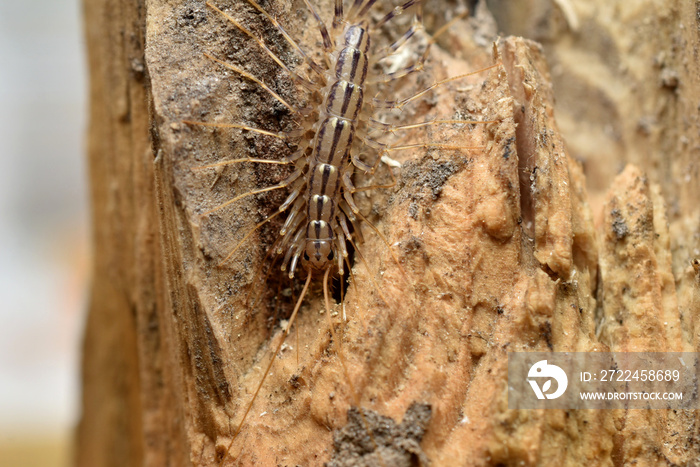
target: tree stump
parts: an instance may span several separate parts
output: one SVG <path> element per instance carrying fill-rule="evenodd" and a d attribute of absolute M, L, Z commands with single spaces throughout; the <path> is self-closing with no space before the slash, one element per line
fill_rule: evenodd
<path fill-rule="evenodd" d="M 95 258 L 83 364 L 83 413 L 78 432 L 78 465 L 422 465 L 628 465 L 686 464 L 698 457 L 698 419 L 693 411 L 508 410 L 507 399 L 507 353 L 514 351 L 696 351 L 700 238 L 698 154 L 700 150 L 697 12 L 690 2 L 572 0 L 489 3 L 498 24 L 484 3 L 438 38 L 424 71 L 399 83 L 396 93 L 407 97 L 442 79 L 497 64 L 487 71 L 442 86 L 391 120 L 400 125 L 440 118 L 489 120 L 489 124 L 415 128 L 400 136 L 408 143 L 447 141 L 460 150 L 430 146 L 391 154 L 401 164 L 395 188 L 369 190 L 356 196 L 361 211 L 381 235 L 365 223 L 347 289 L 325 308 L 321 282 L 313 280 L 293 327 L 241 429 L 231 442 L 284 329 L 275 317 L 288 318 L 302 284 L 285 282 L 275 268 L 266 281 L 259 271 L 280 227 L 272 222 L 255 231 L 228 260 L 231 250 L 286 198 L 282 193 L 251 196 L 213 213 L 208 211 L 240 194 L 280 182 L 286 171 L 241 165 L 220 170 L 198 168 L 240 153 L 277 157 L 288 149 L 264 135 L 206 129 L 184 123 L 191 120 L 246 124 L 274 132 L 290 131 L 292 118 L 267 91 L 209 59 L 206 54 L 240 65 L 294 103 L 297 93 L 281 67 L 257 44 L 204 2 L 84 0 L 91 85 L 89 153 Z M 263 5 L 314 58 L 322 57 L 317 24 L 302 2 L 269 1 Z M 215 4 L 261 36 L 288 64 L 301 62 L 279 31 L 246 2 L 220 2 Z M 458 13 L 449 1 L 431 0 L 425 5 L 425 26 L 433 33 Z M 410 14 L 377 31 L 377 41 L 397 39 L 410 27 Z M 496 42 L 498 28 L 539 39 L 544 45 L 512 35 Z M 333 1 L 312 2 L 328 24 Z M 386 168 L 363 182 L 384 185 L 391 179 Z M 406 44 L 406 56 L 419 57 L 426 44 Z"/>

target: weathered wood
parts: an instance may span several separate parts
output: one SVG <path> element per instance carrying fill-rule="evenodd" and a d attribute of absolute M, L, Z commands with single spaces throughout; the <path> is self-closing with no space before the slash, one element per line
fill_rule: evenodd
<path fill-rule="evenodd" d="M 427 458 L 437 465 L 602 465 L 684 463 L 697 456 L 697 418 L 693 413 L 585 411 L 508 411 L 506 398 L 507 352 L 517 350 L 693 350 L 697 348 L 698 279 L 688 260 L 699 255 L 698 174 L 700 75 L 693 53 L 699 45 L 692 5 L 680 1 L 667 8 L 651 0 L 627 2 L 604 20 L 585 6 L 593 2 L 571 1 L 581 25 L 577 34 L 562 28 L 546 37 L 544 52 L 536 43 L 513 37 L 500 41 L 495 57 L 490 44 L 497 30 L 485 8 L 441 37 L 425 72 L 401 85 L 396 94 L 409 95 L 438 79 L 502 62 L 496 69 L 444 87 L 398 117 L 401 124 L 440 118 L 480 116 L 497 122 L 458 130 L 434 128 L 405 135 L 406 142 L 433 140 L 484 148 L 477 151 L 426 150 L 391 155 L 404 162 L 396 188 L 357 196 L 361 209 L 388 240 L 399 267 L 385 243 L 367 227 L 360 249 L 368 264 L 357 258 L 343 305 L 332 304 L 337 340 L 332 340 L 318 282 L 313 284 L 289 338 L 225 463 L 232 465 L 321 465 L 333 458 L 333 465 L 398 465 L 406 460 Z M 201 214 L 243 192 L 280 182 L 285 171 L 247 165 L 213 172 L 191 169 L 239 153 L 260 157 L 288 150 L 270 138 L 238 132 L 212 131 L 183 124 L 184 119 L 244 123 L 274 131 L 288 130 L 292 118 L 267 93 L 204 57 L 203 52 L 243 65 L 289 100 L 297 94 L 282 71 L 262 50 L 201 2 L 85 0 L 91 87 L 89 150 L 95 246 L 94 275 L 83 365 L 83 412 L 78 438 L 78 465 L 216 465 L 222 458 L 282 331 L 273 321 L 277 301 L 282 315 L 291 310 L 280 289 L 255 274 L 276 234 L 275 224 L 250 239 L 225 266 L 218 265 L 236 243 L 284 198 L 276 194 L 248 198 L 210 216 Z M 608 159 L 598 167 L 595 146 L 606 109 L 597 99 L 570 101 L 581 68 L 574 58 L 581 49 L 598 61 L 585 39 L 603 27 L 625 70 L 613 81 L 596 81 L 600 93 L 615 97 L 614 127 L 622 135 L 614 144 L 601 137 Z M 349 443 L 366 428 L 385 424 L 374 412 L 399 422 L 408 414 L 396 433 L 425 432 L 423 439 L 404 436 L 361 459 L 344 445 L 334 457 L 333 433 L 348 423 L 348 407 L 359 403 L 368 416 L 351 417 L 343 439 Z M 264 3 L 305 49 L 319 53 L 318 31 L 302 2 Z M 242 2 L 220 3 L 286 58 L 294 56 L 278 31 Z M 641 23 L 645 5 L 660 33 L 638 50 L 628 46 L 649 38 L 622 20 Z M 451 16 L 446 5 L 437 0 L 427 5 L 426 25 L 434 30 Z M 634 308 L 645 310 L 619 322 L 624 284 L 634 288 Z M 653 108 L 654 131 L 639 134 L 640 108 Z M 402 34 L 407 24 L 400 22 L 376 36 L 379 41 Z M 332 15 L 332 1 L 314 3 L 325 19 Z M 521 16 L 496 15 L 505 29 Z M 624 96 L 637 92 L 647 104 L 625 102 Z M 611 173 L 627 161 L 636 162 L 615 179 Z M 544 8 L 544 16 L 557 24 L 560 12 Z M 566 103 L 555 110 L 563 133 L 554 118 L 554 96 Z M 655 336 L 639 336 L 639 329 L 657 328 Z M 558 67 L 552 79 L 544 54 Z M 368 182 L 383 183 L 390 179 L 382 172 Z M 664 50 L 661 69 L 651 66 Z M 589 136 L 580 139 L 575 122 Z M 630 86 L 620 98 L 620 83 Z"/>
<path fill-rule="evenodd" d="M 148 82 L 144 66 L 144 8 L 118 0 L 98 2 L 85 2 L 86 30 L 90 74 L 90 119 L 88 139 L 88 151 L 92 209 L 94 258 L 88 317 L 83 354 L 83 413 L 78 430 L 77 464 L 109 466 L 140 465 L 150 448 L 144 437 L 143 376 L 150 378 L 148 369 L 139 367 L 144 357 L 142 342 L 155 337 L 144 332 L 143 322 L 154 310 L 157 293 L 155 287 L 160 267 L 156 224 L 147 221 L 155 218 L 151 143 L 149 139 Z"/>

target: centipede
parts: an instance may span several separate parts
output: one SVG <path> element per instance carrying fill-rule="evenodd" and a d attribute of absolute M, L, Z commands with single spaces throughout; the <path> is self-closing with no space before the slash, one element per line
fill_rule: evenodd
<path fill-rule="evenodd" d="M 423 0 L 406 0 L 384 12 L 378 0 L 334 0 L 330 16 L 318 11 L 311 0 L 303 0 L 303 10 L 316 26 L 320 48 L 315 54 L 305 49 L 275 14 L 259 0 L 237 1 L 235 7 L 225 0 L 207 0 L 206 7 L 210 18 L 221 21 L 237 34 L 238 39 L 248 41 L 278 69 L 279 81 L 270 82 L 256 75 L 254 68 L 208 51 L 202 52 L 209 62 L 232 78 L 261 91 L 273 109 L 266 120 L 276 120 L 277 130 L 228 115 L 220 119 L 190 118 L 182 122 L 193 131 L 214 131 L 224 138 L 233 131 L 250 143 L 246 151 L 235 147 L 233 155 L 191 168 L 196 177 L 209 177 L 213 186 L 219 183 L 223 172 L 235 168 L 264 180 L 267 185 L 237 193 L 202 209 L 198 218 L 202 224 L 245 202 L 265 197 L 278 205 L 235 235 L 229 250 L 215 259 L 218 267 L 227 268 L 255 238 L 269 237 L 244 299 L 244 306 L 256 309 L 255 290 L 260 283 L 269 283 L 270 277 L 298 282 L 289 289 L 294 296 L 282 325 L 270 340 L 265 356 L 257 362 L 262 371 L 253 391 L 232 415 L 230 440 L 222 442 L 219 465 L 240 461 L 245 446 L 239 442 L 278 355 L 285 350 L 285 344 L 304 302 L 320 288 L 330 342 L 337 343 L 335 350 L 347 385 L 351 405 L 361 406 L 361 396 L 353 387 L 332 313 L 342 302 L 347 285 L 356 285 L 353 268 L 362 267 L 380 302 L 387 302 L 363 252 L 364 236 L 373 235 L 381 241 L 400 271 L 403 267 L 389 240 L 362 209 L 357 197 L 370 190 L 393 190 L 401 165 L 394 156 L 402 152 L 439 150 L 470 151 L 482 148 L 443 141 L 402 141 L 402 132 L 441 127 L 476 125 L 493 122 L 452 117 L 398 124 L 390 121 L 392 114 L 400 113 L 440 87 L 492 69 L 495 65 L 438 80 L 405 97 L 387 97 L 391 85 L 422 73 L 437 39 L 469 12 L 460 13 L 429 35 L 423 27 Z M 406 16 L 413 15 L 403 34 L 390 40 L 378 39 L 383 27 Z M 396 60 L 409 43 L 422 37 L 423 49 L 408 60 Z M 255 150 L 263 145 L 280 149 L 273 155 L 259 156 Z M 275 34 L 284 47 L 274 47 L 264 34 Z M 372 184 L 373 177 L 382 170 L 384 181 Z M 333 290 L 333 280 L 340 294 L 338 305 Z M 405 273 L 402 280 L 413 287 Z M 376 444 L 368 427 L 368 438 Z M 275 294 L 279 306 L 280 289 Z"/>

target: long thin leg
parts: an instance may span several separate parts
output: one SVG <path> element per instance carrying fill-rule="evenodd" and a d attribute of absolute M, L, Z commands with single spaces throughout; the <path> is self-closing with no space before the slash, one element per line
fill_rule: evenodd
<path fill-rule="evenodd" d="M 273 137 L 285 141 L 289 141 L 290 137 L 287 133 L 279 132 L 272 132 L 265 130 L 240 124 L 217 123 L 198 121 L 183 120 L 182 123 L 189 125 L 208 127 L 230 129 L 240 129 L 253 132 L 264 135 Z"/>
<path fill-rule="evenodd" d="M 470 146 L 454 145 L 439 143 L 414 143 L 416 144 L 411 144 L 388 147 L 385 152 L 390 152 L 404 150 L 408 149 L 423 148 L 425 149 L 434 148 L 450 150 L 482 150 L 486 148 L 483 146 Z"/>
<path fill-rule="evenodd" d="M 337 255 L 338 265 L 338 272 L 340 276 L 344 276 L 344 261 L 348 258 L 349 254 L 347 250 L 347 247 L 343 233 L 339 225 L 337 220 L 334 219 L 331 223 L 331 228 L 335 236 L 335 242 L 337 247 L 341 254 Z"/>
<path fill-rule="evenodd" d="M 479 124 L 496 123 L 499 122 L 494 120 L 486 121 L 476 121 L 452 119 L 442 120 L 432 120 L 413 124 L 401 125 L 395 125 L 379 121 L 374 119 L 369 119 L 369 125 L 371 129 L 392 133 L 393 134 L 397 131 L 419 128 L 433 125 L 448 124 Z"/>
<path fill-rule="evenodd" d="M 374 168 L 374 167 L 365 163 L 362 159 L 362 154 L 356 151 L 351 151 L 351 159 L 352 165 L 366 173 L 372 173 Z"/>
<path fill-rule="evenodd" d="M 364 1 L 365 0 L 354 0 L 352 5 L 348 13 L 347 18 L 348 21 L 352 21 L 355 19 L 358 8 L 360 8 Z"/>
<path fill-rule="evenodd" d="M 218 263 L 218 266 L 222 266 L 234 255 L 247 239 L 251 236 L 261 227 L 265 224 L 269 222 L 277 216 L 283 212 L 279 210 L 272 214 L 268 216 L 262 221 L 257 224 L 251 231 L 246 234 L 243 238 L 228 254 L 223 260 Z"/>
<path fill-rule="evenodd" d="M 497 63 L 488 67 L 486 67 L 476 71 L 451 77 L 437 82 L 415 94 L 399 101 L 387 100 L 383 100 L 375 98 L 371 101 L 374 108 L 391 109 L 395 109 L 402 110 L 404 106 L 438 87 L 450 82 L 465 78 L 466 77 L 481 73 L 494 68 L 501 64 Z M 396 78 L 392 78 L 387 80 L 388 81 Z"/>
<path fill-rule="evenodd" d="M 281 267 L 281 271 L 285 272 L 290 261 L 290 259 L 296 258 L 304 240 L 303 236 L 305 233 L 304 229 L 299 229 L 296 234 L 293 240 L 288 248 Z M 293 278 L 293 274 L 294 270 L 290 266 L 289 276 L 290 274 L 290 279 Z M 292 264 L 295 265 L 296 261 Z"/>
<path fill-rule="evenodd" d="M 388 13 L 379 21 L 372 27 L 376 30 L 382 27 L 382 26 L 393 18 L 401 15 L 407 10 L 413 6 L 421 4 L 423 0 L 408 0 L 403 4 L 396 7 Z"/>
<path fill-rule="evenodd" d="M 343 21 L 343 0 L 335 0 L 334 13 L 334 17 L 332 25 L 332 30 L 335 32 L 341 25 Z"/>
<path fill-rule="evenodd" d="M 308 0 L 304 0 L 307 9 L 311 12 L 315 19 L 320 32 L 322 37 L 324 50 L 327 53 L 323 56 L 327 57 L 332 51 L 333 45 L 329 34 L 325 24 L 316 10 L 312 4 Z M 328 58 L 326 58 L 327 64 L 330 69 L 330 62 Z"/>
<path fill-rule="evenodd" d="M 376 56 L 381 57 L 376 61 L 379 62 L 396 53 L 397 50 L 411 39 L 415 34 L 417 32 L 424 29 L 422 21 L 422 8 L 416 14 L 413 22 L 409 29 L 398 39 L 388 46 L 377 52 Z"/>
<path fill-rule="evenodd" d="M 357 187 L 353 188 L 352 193 L 353 194 L 364 191 L 375 189 L 389 189 L 394 187 L 398 183 L 391 169 L 389 169 L 388 172 L 392 180 L 391 184 L 380 185 L 374 184 L 376 185 L 372 185 Z"/>
<path fill-rule="evenodd" d="M 354 166 L 359 168 L 366 173 L 373 174 L 378 167 L 387 146 L 387 144 L 379 142 L 368 137 L 357 134 L 355 138 L 364 145 L 378 153 L 372 166 L 370 166 L 359 159 L 359 154 L 351 156 L 351 160 Z M 369 170 L 365 169 L 369 166 Z"/>
<path fill-rule="evenodd" d="M 304 246 L 304 238 L 302 237 L 293 257 L 292 258 L 292 262 L 291 260 L 290 267 L 289 278 L 292 279 L 294 278 L 295 270 L 298 261 L 304 249 L 303 244 Z"/>
<path fill-rule="evenodd" d="M 357 13 L 356 17 L 359 18 L 366 17 L 369 11 L 376 2 L 378 0 L 368 0 L 361 10 Z M 410 0 L 413 1 L 415 0 Z"/>
<path fill-rule="evenodd" d="M 290 104 L 275 92 L 265 83 L 251 74 L 235 66 L 225 62 L 207 53 L 203 53 L 206 57 L 239 74 L 255 82 L 264 89 L 279 102 L 293 113 L 302 116 L 308 116 L 312 110 L 308 108 L 298 108 Z"/>
<path fill-rule="evenodd" d="M 454 24 L 468 15 L 469 11 L 468 10 L 450 20 L 431 36 L 429 35 L 427 47 L 419 59 L 414 63 L 400 70 L 390 73 L 386 73 L 384 79 L 373 81 L 369 81 L 368 84 L 383 83 L 403 77 L 423 69 L 427 60 L 431 48 L 436 42 L 438 37 L 450 28 Z M 385 55 L 381 60 L 387 57 L 389 55 Z M 393 43 L 389 48 L 394 47 Z M 392 11 L 387 17 L 392 15 Z M 423 14 L 421 10 L 419 14 Z M 401 44 L 395 47 L 398 48 Z"/>
<path fill-rule="evenodd" d="M 354 186 L 351 180 L 350 176 L 352 172 L 347 170 L 343 173 L 342 180 L 341 178 L 344 188 L 343 193 L 343 197 L 354 213 L 358 213 L 359 209 L 354 201 L 352 197 Z"/>
<path fill-rule="evenodd" d="M 388 250 L 394 261 L 405 277 L 407 276 L 400 263 L 395 255 L 391 246 L 386 238 L 373 223 L 360 213 L 356 207 L 351 195 L 358 191 L 374 188 L 392 188 L 397 182 L 391 173 L 393 181 L 392 185 L 382 186 L 373 186 L 361 187 L 360 189 L 356 189 L 349 178 L 344 176 L 342 179 L 346 189 L 344 194 L 348 194 L 345 196 L 346 202 L 349 199 L 353 201 L 352 203 L 348 202 L 355 215 L 356 215 L 374 231 L 387 247 Z"/>
<path fill-rule="evenodd" d="M 258 163 L 276 165 L 288 165 L 294 163 L 304 155 L 308 147 L 308 142 L 301 141 L 298 145 L 298 149 L 293 153 L 280 159 L 264 159 L 247 157 L 227 160 L 201 166 L 191 168 L 192 171 L 196 171 L 226 166 L 241 163 Z M 182 123 L 198 126 L 220 128 L 230 128 L 241 129 L 258 133 L 263 135 L 270 136 L 289 142 L 293 136 L 287 135 L 281 133 L 277 134 L 272 132 L 239 124 L 225 124 L 191 121 L 186 120 Z"/>
<path fill-rule="evenodd" d="M 324 70 L 310 57 L 305 53 L 277 20 L 266 11 L 254 0 L 247 0 L 249 4 L 250 4 L 265 16 L 282 34 L 285 39 L 302 57 L 312 70 L 318 74 L 322 79 L 324 76 Z"/>
<path fill-rule="evenodd" d="M 300 84 L 308 90 L 312 91 L 315 90 L 314 83 L 306 77 L 298 74 L 294 71 L 288 68 L 286 64 L 280 60 L 278 56 L 267 47 L 263 40 L 255 35 L 248 29 L 242 25 L 232 17 L 208 1 L 207 0 L 206 5 L 219 13 L 237 28 L 256 41 L 263 50 L 283 69 L 289 74 L 293 81 Z"/>
<path fill-rule="evenodd" d="M 305 204 L 304 198 L 299 198 L 295 202 L 290 214 L 284 224 L 279 233 L 280 236 L 285 236 L 289 231 L 293 232 L 300 224 L 306 216 L 300 214 Z"/>
<path fill-rule="evenodd" d="M 290 229 L 284 236 L 279 244 L 275 253 L 276 256 L 282 256 L 286 249 L 286 254 L 283 256 L 284 260 L 280 270 L 286 271 L 286 264 L 289 260 L 295 251 L 295 245 L 294 240 L 298 240 L 300 232 L 304 232 L 304 229 L 299 228 L 305 218 L 304 216 L 296 215 L 294 222 L 290 225 Z"/>
<path fill-rule="evenodd" d="M 292 325 L 300 308 L 302 302 L 305 296 L 311 281 L 312 275 L 309 273 L 300 297 L 296 303 L 295 307 L 286 328 L 280 337 L 279 342 L 276 347 L 256 389 L 251 400 L 248 405 L 244 413 L 243 417 L 226 449 L 226 451 L 219 464 L 220 467 L 223 465 L 235 440 L 240 432 L 247 417 L 257 397 L 259 392 L 262 387 L 271 368 L 276 359 L 277 354 L 279 353 L 286 338 L 289 334 Z"/>
<path fill-rule="evenodd" d="M 345 216 L 339 216 L 338 218 L 341 226 L 348 237 L 348 238 L 352 238 L 352 235 L 350 235 L 348 227 L 346 220 L 349 220 L 353 226 L 355 236 L 362 244 L 364 241 L 361 229 L 357 218 L 352 210 L 344 199 L 339 205 L 341 209 Z"/>
<path fill-rule="evenodd" d="M 231 199 L 202 214 L 202 216 L 207 216 L 232 204 L 246 197 L 287 187 L 289 185 L 302 175 L 302 171 L 298 169 L 289 176 L 289 177 L 279 184 L 261 189 L 249 191 Z"/>
<path fill-rule="evenodd" d="M 207 169 L 220 167 L 242 163 L 246 162 L 267 164 L 276 165 L 287 165 L 292 163 L 295 161 L 285 160 L 274 160 L 251 158 L 238 158 L 240 159 L 227 160 L 201 166 L 194 167 L 190 170 L 194 171 L 198 171 Z"/>
<path fill-rule="evenodd" d="M 276 212 L 268 216 L 254 227 L 251 231 L 247 233 L 244 237 L 218 265 L 221 266 L 227 262 L 243 244 L 256 230 L 286 210 L 297 198 L 303 188 L 303 184 L 298 184 L 297 188 L 291 193 L 286 201 L 280 206 Z M 290 217 L 296 213 L 294 209 L 290 214 Z M 280 235 L 284 234 L 280 231 Z"/>

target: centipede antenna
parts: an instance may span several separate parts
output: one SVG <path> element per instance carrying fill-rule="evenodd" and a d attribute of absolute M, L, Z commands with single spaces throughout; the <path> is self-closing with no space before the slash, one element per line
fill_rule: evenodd
<path fill-rule="evenodd" d="M 335 332 L 334 325 L 330 315 L 330 304 L 328 286 L 328 279 L 330 268 L 327 268 L 324 274 L 323 282 L 324 298 L 327 318 L 329 327 L 333 341 L 337 343 L 337 354 L 342 366 L 343 372 L 350 389 L 353 400 L 358 409 L 364 425 L 373 444 L 375 451 L 378 452 L 378 445 L 370 427 L 360 407 L 360 399 L 350 378 L 345 359 L 343 354 L 341 341 Z M 382 467 L 386 467 L 380 453 L 379 457 Z"/>
<path fill-rule="evenodd" d="M 284 188 L 290 184 L 295 180 L 301 175 L 301 170 L 297 169 L 293 174 L 284 181 L 279 184 L 264 188 L 250 191 L 242 194 L 231 199 L 202 214 L 202 216 L 207 216 L 232 204 L 236 202 L 249 196 Z"/>
<path fill-rule="evenodd" d="M 235 440 L 240 432 L 247 417 L 261 389 L 272 366 L 276 359 L 276 355 L 279 353 L 284 342 L 290 331 L 292 325 L 300 308 L 302 302 L 305 296 L 311 281 L 312 276 L 309 272 L 304 287 L 286 327 L 282 334 L 273 354 L 271 356 L 270 360 L 256 389 L 251 400 L 248 405 L 242 419 L 226 449 L 226 451 L 219 464 L 219 467 L 223 466 L 224 462 L 227 458 L 230 450 Z"/>
<path fill-rule="evenodd" d="M 290 329 L 293 324 L 302 302 L 305 297 L 307 291 L 309 287 L 311 281 L 312 275 L 311 273 L 307 271 L 307 278 L 305 284 L 303 288 L 300 296 L 296 304 L 292 314 L 288 322 L 287 326 L 285 330 L 285 336 L 289 335 Z M 276 352 L 279 352 L 279 348 L 281 348 L 281 343 Z"/>
<path fill-rule="evenodd" d="M 277 55 L 269 49 L 262 39 L 258 37 L 228 14 L 223 11 L 214 5 L 209 0 L 205 4 L 219 13 L 237 28 L 253 39 L 281 68 L 287 72 L 294 81 L 299 83 L 308 90 L 313 90 L 315 83 L 306 77 L 298 74 L 290 69 L 285 63 L 281 61 Z"/>
<path fill-rule="evenodd" d="M 258 4 L 255 0 L 247 0 L 249 4 L 250 4 L 267 18 L 282 34 L 285 39 L 302 57 L 312 70 L 318 74 L 322 79 L 324 76 L 324 71 L 312 58 L 307 55 L 287 32 L 281 24 Z"/>
<path fill-rule="evenodd" d="M 207 53 L 203 53 L 206 57 L 239 74 L 255 82 L 269 93 L 273 97 L 291 112 L 301 116 L 305 116 L 309 114 L 308 109 L 300 109 L 290 104 L 286 101 L 262 81 L 251 74 L 235 66 L 225 62 Z"/>

